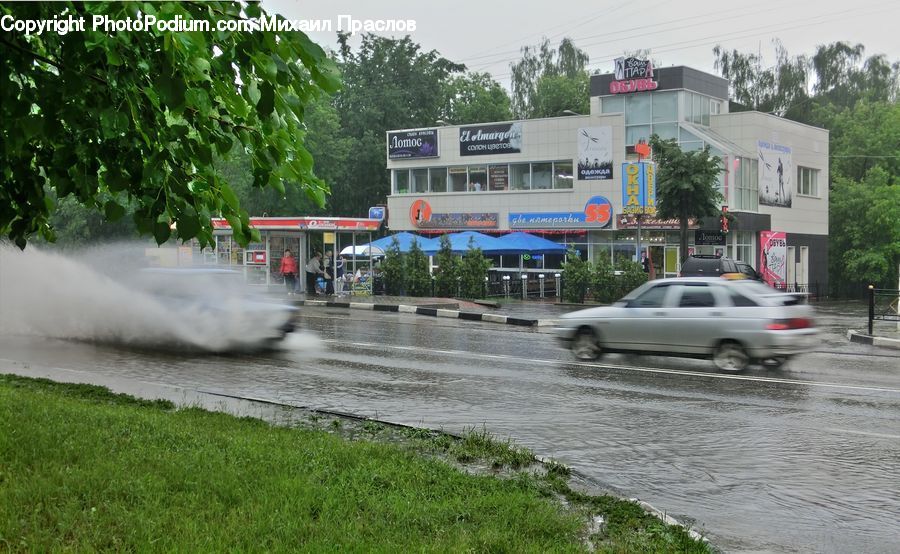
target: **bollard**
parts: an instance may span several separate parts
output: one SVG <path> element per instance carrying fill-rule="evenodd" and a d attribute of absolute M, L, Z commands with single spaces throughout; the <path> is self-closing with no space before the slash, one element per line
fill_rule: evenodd
<path fill-rule="evenodd" d="M 489 280 L 487 276 L 485 276 L 484 280 L 483 293 L 482 297 L 486 299 L 489 295 Z"/>
<path fill-rule="evenodd" d="M 461 297 L 462 296 L 461 289 L 461 277 L 457 277 L 458 284 L 457 289 L 457 298 Z"/>
<path fill-rule="evenodd" d="M 556 295 L 557 299 L 562 297 L 561 290 L 561 274 L 559 273 L 555 273 L 555 285 Z"/>
<path fill-rule="evenodd" d="M 868 319 L 868 335 L 873 337 L 873 331 L 874 309 L 874 285 L 869 284 L 868 289 L 869 302 Z"/>
<path fill-rule="evenodd" d="M 521 275 L 522 295 L 522 299 L 525 300 L 527 299 L 527 283 L 528 275 L 524 273 Z"/>
<path fill-rule="evenodd" d="M 545 297 L 544 284 L 545 274 L 542 273 L 538 275 L 539 281 L 540 298 L 544 298 Z"/>
<path fill-rule="evenodd" d="M 503 275 L 502 280 L 503 278 L 504 290 L 504 291 L 506 298 L 509 298 L 510 289 L 509 291 L 510 276 L 506 275 Z"/>
<path fill-rule="evenodd" d="M 431 278 L 431 297 L 434 298 L 435 296 L 436 279 L 434 275 L 432 275 Z"/>

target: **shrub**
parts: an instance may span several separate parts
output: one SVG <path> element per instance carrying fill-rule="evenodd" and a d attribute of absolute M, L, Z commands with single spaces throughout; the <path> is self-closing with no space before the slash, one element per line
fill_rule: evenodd
<path fill-rule="evenodd" d="M 400 252 L 399 243 L 395 236 L 390 246 L 386 249 L 384 259 L 381 266 L 385 293 L 389 295 L 400 295 L 404 294 L 405 286 L 404 263 Z"/>
<path fill-rule="evenodd" d="M 484 298 L 484 293 L 485 280 L 488 271 L 491 266 L 491 261 L 485 258 L 480 248 L 474 247 L 474 241 L 470 238 L 469 248 L 463 257 L 460 269 L 460 285 L 462 296 L 466 298 Z"/>
<path fill-rule="evenodd" d="M 593 277 L 593 268 L 591 263 L 583 260 L 577 252 L 571 247 L 566 256 L 566 261 L 562 265 L 564 273 L 564 277 L 563 294 L 566 301 L 579 303 L 583 303 L 586 295 L 592 283 Z"/>
<path fill-rule="evenodd" d="M 619 282 L 614 273 L 614 269 L 608 256 L 600 256 L 594 263 L 594 273 L 592 287 L 591 289 L 593 297 L 597 302 L 606 303 L 611 303 L 622 296 L 618 294 L 619 290 Z"/>
<path fill-rule="evenodd" d="M 427 296 L 431 294 L 431 279 L 428 266 L 428 261 L 427 257 L 419 246 L 417 241 L 414 240 L 411 246 L 410 251 L 405 257 L 405 283 L 407 295 L 416 296 Z"/>
<path fill-rule="evenodd" d="M 436 263 L 438 267 L 435 271 L 435 295 L 442 297 L 455 297 L 458 293 L 458 280 L 460 273 L 460 262 L 458 257 L 453 254 L 449 237 L 446 235 L 441 235 L 440 242 L 441 247 L 436 256 Z"/>
<path fill-rule="evenodd" d="M 632 261 L 621 261 L 617 268 L 625 273 L 617 277 L 619 283 L 619 287 L 616 299 L 620 298 L 639 286 L 645 283 L 648 279 L 648 275 L 644 272 L 640 263 Z"/>

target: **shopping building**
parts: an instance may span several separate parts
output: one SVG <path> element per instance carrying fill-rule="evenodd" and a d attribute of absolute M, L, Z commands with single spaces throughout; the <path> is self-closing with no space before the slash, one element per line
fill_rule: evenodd
<path fill-rule="evenodd" d="M 574 247 L 589 259 L 635 259 L 649 251 L 657 277 L 677 275 L 680 261 L 678 221 L 663 221 L 649 215 L 641 215 L 641 252 L 637 252 L 637 217 L 628 172 L 637 171 L 639 145 L 655 134 L 664 139 L 675 138 L 685 151 L 707 147 L 723 160 L 718 185 L 724 199 L 723 206 L 733 217 L 727 233 L 721 233 L 720 218 L 691 222 L 691 252 L 706 254 L 720 253 L 745 261 L 788 286 L 818 284 L 820 291 L 827 288 L 828 182 L 828 131 L 755 111 L 729 112 L 728 80 L 686 67 L 653 68 L 648 62 L 632 58 L 617 60 L 615 73 L 591 76 L 590 113 L 539 119 L 388 131 L 387 166 L 391 173 L 392 190 L 388 198 L 388 228 L 393 232 L 439 233 L 464 230 L 500 233 L 525 230 Z M 548 256 L 530 264 L 539 269 L 556 269 L 563 260 Z M 652 169 L 649 182 L 641 188 L 641 206 L 652 197 Z"/>

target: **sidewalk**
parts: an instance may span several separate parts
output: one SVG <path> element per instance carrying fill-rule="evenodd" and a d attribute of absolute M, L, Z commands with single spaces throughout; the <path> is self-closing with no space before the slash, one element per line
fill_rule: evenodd
<path fill-rule="evenodd" d="M 556 298 L 532 299 L 528 300 L 500 298 L 488 300 L 483 303 L 451 298 L 388 296 L 345 296 L 317 297 L 294 300 L 296 304 L 306 306 L 336 307 L 390 312 L 413 313 L 422 315 L 499 323 L 523 326 L 544 326 L 553 325 L 562 314 L 580 309 L 585 306 L 556 304 Z"/>

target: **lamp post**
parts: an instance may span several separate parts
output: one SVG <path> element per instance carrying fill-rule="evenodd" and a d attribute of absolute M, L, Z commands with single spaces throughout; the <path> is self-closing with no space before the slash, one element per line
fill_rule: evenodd
<path fill-rule="evenodd" d="M 544 290 L 544 284 L 545 274 L 542 273 L 538 276 L 539 280 L 540 294 L 540 298 L 544 298 L 545 297 Z"/>
<path fill-rule="evenodd" d="M 510 276 L 508 275 L 503 275 L 502 278 L 504 286 L 504 291 L 506 298 L 509 298 L 509 290 Z"/>

